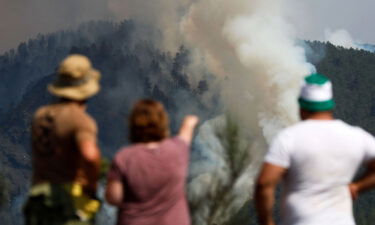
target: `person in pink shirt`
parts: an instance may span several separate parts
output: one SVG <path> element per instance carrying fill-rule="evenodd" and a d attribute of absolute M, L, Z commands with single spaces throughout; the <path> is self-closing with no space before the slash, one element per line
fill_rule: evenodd
<path fill-rule="evenodd" d="M 130 139 L 133 145 L 123 148 L 115 155 L 109 172 L 105 196 L 108 203 L 118 207 L 117 225 L 190 225 L 190 219 L 185 190 L 186 179 L 190 152 L 190 144 L 192 140 L 194 129 L 198 122 L 198 117 L 191 115 L 185 117 L 177 137 L 169 137 L 169 127 L 168 116 L 162 104 L 153 100 L 145 99 L 136 103 L 129 118 Z"/>

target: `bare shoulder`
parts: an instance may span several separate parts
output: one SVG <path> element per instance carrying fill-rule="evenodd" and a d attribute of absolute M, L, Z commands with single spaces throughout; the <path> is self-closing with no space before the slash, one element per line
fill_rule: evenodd
<path fill-rule="evenodd" d="M 77 106 L 70 106 L 65 113 L 66 116 L 79 127 L 89 127 L 96 130 L 97 128 L 96 122 L 86 111 L 82 109 Z"/>
<path fill-rule="evenodd" d="M 44 115 L 49 107 L 47 104 L 46 106 L 42 106 L 37 109 L 34 113 L 34 119 L 39 118 Z"/>

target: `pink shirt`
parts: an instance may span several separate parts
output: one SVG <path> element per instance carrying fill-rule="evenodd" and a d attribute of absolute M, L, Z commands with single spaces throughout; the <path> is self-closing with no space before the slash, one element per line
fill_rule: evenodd
<path fill-rule="evenodd" d="M 189 147 L 183 140 L 178 137 L 164 139 L 158 147 L 151 149 L 142 144 L 137 144 L 121 149 L 116 155 L 113 161 L 108 177 L 111 179 L 121 180 L 124 185 L 124 191 L 125 195 L 123 203 L 119 209 L 117 225 L 190 225 L 189 211 L 185 194 L 185 187 L 189 157 Z"/>

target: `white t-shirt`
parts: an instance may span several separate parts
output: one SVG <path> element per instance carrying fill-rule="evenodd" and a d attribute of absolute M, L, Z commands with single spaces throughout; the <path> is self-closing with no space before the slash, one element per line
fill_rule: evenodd
<path fill-rule="evenodd" d="M 282 213 L 282 225 L 353 225 L 355 224 L 352 212 L 352 202 L 348 186 L 360 165 L 371 159 L 375 159 L 375 139 L 368 133 L 360 128 L 351 126 L 339 120 L 307 120 L 301 122 L 282 131 L 274 140 L 265 158 L 266 162 L 288 169 L 283 182 Z"/>

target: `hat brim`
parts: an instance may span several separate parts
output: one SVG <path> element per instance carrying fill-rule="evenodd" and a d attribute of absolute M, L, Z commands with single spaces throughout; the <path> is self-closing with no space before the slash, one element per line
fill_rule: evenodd
<path fill-rule="evenodd" d="M 335 103 L 333 99 L 325 101 L 318 102 L 310 101 L 300 98 L 298 100 L 300 108 L 310 111 L 315 112 L 324 111 L 328 111 L 332 110 L 335 106 Z"/>
<path fill-rule="evenodd" d="M 100 74 L 99 72 L 95 70 L 91 70 L 90 73 L 90 79 L 88 80 L 84 83 L 80 85 L 76 86 L 67 86 L 63 87 L 59 85 L 58 81 L 52 84 L 48 85 L 48 91 L 52 94 L 56 96 L 79 101 L 87 99 L 95 95 L 100 89 L 99 78 L 100 80 Z"/>

